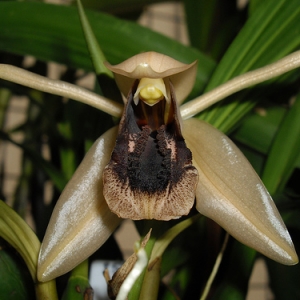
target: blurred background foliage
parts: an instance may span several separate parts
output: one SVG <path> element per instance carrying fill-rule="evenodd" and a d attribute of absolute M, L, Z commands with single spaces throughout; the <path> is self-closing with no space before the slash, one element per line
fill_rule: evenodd
<path fill-rule="evenodd" d="M 162 1 L 134 0 L 87 0 L 82 2 L 97 39 L 108 61 L 114 65 L 138 53 L 151 50 L 166 54 L 183 62 L 199 61 L 196 84 L 188 100 L 217 86 L 233 77 L 272 62 L 300 48 L 300 0 L 251 0 L 241 8 L 232 0 L 182 0 L 186 17 L 190 47 L 155 32 L 136 23 L 138 17 L 147 5 Z M 10 142 L 22 150 L 21 171 L 11 205 L 25 219 L 29 206 L 38 237 L 42 240 L 51 212 L 60 193 L 93 142 L 117 121 L 104 113 L 86 105 L 4 81 L 0 81 L 0 146 Z M 271 193 L 284 219 L 299 253 L 300 245 L 300 102 L 299 89 L 300 69 L 236 94 L 196 116 L 205 120 L 230 135 L 249 159 Z M 0 62 L 22 67 L 44 76 L 49 76 L 49 62 L 55 62 L 65 66 L 59 74 L 59 79 L 76 84 L 93 70 L 80 23 L 75 3 L 55 5 L 39 1 L 0 1 Z M 162 268 L 162 277 L 173 270 L 173 275 L 168 285 L 161 285 L 159 299 L 199 299 L 220 247 L 224 233 L 216 224 L 205 218 L 201 219 L 173 241 L 165 253 Z M 208 299 L 245 299 L 253 264 L 259 254 L 231 239 Z M 27 270 L 15 251 L 0 239 L 0 299 L 34 299 L 32 284 L 28 282 Z M 299 266 L 287 267 L 263 258 L 267 261 L 271 289 L 276 299 L 300 299 Z M 14 95 L 27 97 L 26 118 L 22 124 L 6 131 L 5 125 L 11 99 Z M 104 77 L 94 82 L 94 91 L 120 101 L 118 92 L 112 79 Z M 123 259 L 113 236 L 93 257 L 105 259 Z M 5 162 L 2 158 L 0 169 L 0 194 L 4 201 Z M 66 284 L 66 278 L 59 278 L 58 289 L 61 296 Z M 22 133 L 22 139 L 14 139 L 15 133 Z M 175 223 L 169 222 L 168 227 Z M 46 185 L 48 192 L 45 196 Z"/>

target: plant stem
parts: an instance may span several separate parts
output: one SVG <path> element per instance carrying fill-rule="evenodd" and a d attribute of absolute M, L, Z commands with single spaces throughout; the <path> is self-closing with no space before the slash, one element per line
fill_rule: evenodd
<path fill-rule="evenodd" d="M 38 282 L 36 277 L 37 271 L 37 263 L 40 246 L 40 243 L 36 235 L 20 216 L 11 208 L 2 201 L 0 201 L 0 236 L 4 238 L 10 245 L 16 249 L 24 260 L 35 284 L 35 288 L 36 294 L 38 300 L 58 300 L 55 281 L 54 280 L 42 283 L 43 282 Z"/>
<path fill-rule="evenodd" d="M 230 234 L 226 233 L 221 249 L 218 255 L 216 260 L 212 271 L 209 277 L 204 290 L 201 296 L 200 300 L 205 300 L 207 297 L 214 279 L 215 279 L 216 276 L 220 265 L 223 257 L 223 255 L 227 245 L 229 237 L 229 235 Z"/>
<path fill-rule="evenodd" d="M 159 291 L 160 279 L 160 273 L 162 258 L 158 257 L 147 266 L 141 291 L 139 299 L 141 300 L 144 299 L 154 300 L 157 299 L 158 291 Z"/>
<path fill-rule="evenodd" d="M 36 283 L 35 287 L 36 297 L 39 300 L 57 300 L 58 298 L 56 288 L 56 284 L 55 280 L 50 280 L 52 281 L 44 282 L 45 283 L 40 282 Z"/>
<path fill-rule="evenodd" d="M 149 221 L 144 221 L 144 228 L 145 228 L 144 232 L 148 232 L 151 227 L 152 229 L 151 235 L 145 247 L 145 249 L 148 259 L 149 260 L 151 256 L 152 250 L 157 239 L 162 233 L 162 230 L 163 226 L 161 226 L 161 222 L 153 220 Z M 136 300 L 141 299 L 140 296 L 141 291 L 142 287 L 144 284 L 144 279 L 148 266 L 141 274 L 138 279 L 137 279 L 128 296 L 128 300 Z M 150 300 L 152 298 L 146 298 Z"/>
<path fill-rule="evenodd" d="M 174 226 L 164 232 L 164 227 L 161 222 L 152 221 L 152 232 L 151 237 L 147 244 L 146 248 L 147 254 L 149 258 L 149 262 L 147 267 L 140 279 L 141 280 L 138 285 L 139 289 L 139 298 L 128 298 L 131 300 L 142 299 L 156 300 L 158 294 L 160 282 L 160 271 L 163 253 L 168 246 L 174 239 L 179 234 L 185 229 L 199 219 L 202 216 L 199 214 L 178 223 Z"/>

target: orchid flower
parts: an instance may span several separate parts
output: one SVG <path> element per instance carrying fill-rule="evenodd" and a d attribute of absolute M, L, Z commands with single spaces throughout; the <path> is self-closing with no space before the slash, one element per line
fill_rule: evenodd
<path fill-rule="evenodd" d="M 61 195 L 52 214 L 40 251 L 38 267 L 38 280 L 46 281 L 68 272 L 98 249 L 109 237 L 124 218 L 169 220 L 188 214 L 195 201 L 198 212 L 212 219 L 238 240 L 280 263 L 292 265 L 299 261 L 289 234 L 271 197 L 258 176 L 241 152 L 228 137 L 207 123 L 191 117 L 210 105 L 239 90 L 282 74 L 300 65 L 300 53 L 296 52 L 279 61 L 268 66 L 245 74 L 233 79 L 209 93 L 182 105 L 193 86 L 196 73 L 196 62 L 186 65 L 160 53 L 146 52 L 135 56 L 116 66 L 106 65 L 115 75 L 116 81 L 124 97 L 125 107 L 122 114 L 120 126 L 112 128 L 102 135 L 90 149 Z M 46 91 L 68 96 L 100 108 L 114 116 L 120 116 L 121 108 L 119 104 L 71 85 L 50 80 L 46 81 L 39 76 L 12 67 L 2 74 L 2 78 L 24 84 L 23 80 L 26 76 L 26 85 Z"/>

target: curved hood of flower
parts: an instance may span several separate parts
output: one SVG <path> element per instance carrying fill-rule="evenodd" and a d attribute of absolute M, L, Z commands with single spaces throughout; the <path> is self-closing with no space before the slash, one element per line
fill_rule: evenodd
<path fill-rule="evenodd" d="M 154 52 L 146 52 L 134 56 L 117 65 L 113 66 L 106 62 L 104 65 L 114 73 L 117 84 L 124 97 L 126 98 L 135 80 L 143 78 L 157 78 L 170 79 L 176 92 L 176 97 L 179 104 L 186 98 L 193 88 L 197 72 L 197 61 L 190 64 L 184 64 L 168 56 Z"/>
<path fill-rule="evenodd" d="M 38 272 L 37 276 L 39 281 L 47 281 L 57 277 L 71 270 L 97 250 L 103 244 L 116 228 L 121 220 L 109 210 L 103 195 L 103 183 L 102 175 L 104 167 L 109 161 L 111 152 L 114 146 L 118 127 L 114 127 L 101 136 L 94 144 L 88 152 L 85 157 L 61 195 L 55 207 L 44 238 L 41 248 L 38 263 Z"/>
<path fill-rule="evenodd" d="M 193 154 L 193 161 L 199 173 L 199 180 L 196 191 L 196 208 L 202 214 L 212 219 L 220 225 L 236 239 L 262 253 L 268 257 L 283 264 L 292 265 L 298 263 L 298 258 L 293 245 L 291 238 L 273 201 L 260 179 L 250 164 L 241 152 L 228 137 L 207 123 L 194 119 L 184 121 L 183 131 L 187 145 L 191 150 Z"/>

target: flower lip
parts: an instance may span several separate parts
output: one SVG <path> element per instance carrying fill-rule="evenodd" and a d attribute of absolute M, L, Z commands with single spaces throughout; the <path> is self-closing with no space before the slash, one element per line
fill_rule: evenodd
<path fill-rule="evenodd" d="M 154 52 L 145 52 L 130 58 L 119 64 L 113 66 L 106 62 L 105 61 L 105 66 L 113 72 L 118 86 L 124 96 L 126 98 L 136 79 L 147 78 L 161 78 L 165 79 L 170 78 L 175 90 L 178 103 L 181 104 L 191 91 L 193 87 L 197 73 L 197 60 L 190 64 L 184 64 L 168 56 Z"/>
<path fill-rule="evenodd" d="M 103 192 L 106 201 L 111 211 L 120 217 L 134 220 L 149 219 L 166 220 L 175 219 L 188 214 L 194 203 L 196 186 L 198 181 L 198 172 L 192 164 L 192 152 L 187 148 L 181 133 L 180 119 L 174 90 L 171 82 L 169 80 L 170 100 L 170 106 L 164 98 L 151 107 L 140 100 L 136 106 L 133 99 L 140 80 L 136 80 L 128 97 L 120 123 L 115 147 L 112 153 L 110 163 L 104 168 L 103 183 L 104 181 Z"/>

